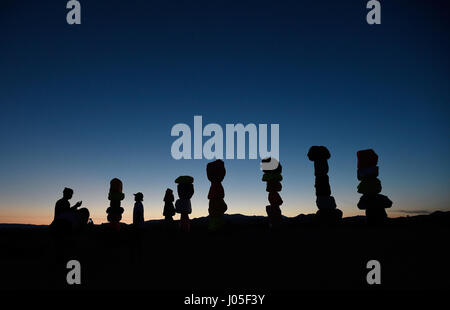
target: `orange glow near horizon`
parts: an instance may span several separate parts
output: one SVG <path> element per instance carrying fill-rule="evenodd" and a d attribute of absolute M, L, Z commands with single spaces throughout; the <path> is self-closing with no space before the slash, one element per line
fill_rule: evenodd
<path fill-rule="evenodd" d="M 15 212 L 8 214 L 0 214 L 0 224 L 20 224 L 43 225 L 49 225 L 53 219 L 53 210 L 48 210 L 46 215 L 36 212 L 26 212 L 20 209 Z M 314 209 L 309 208 L 283 209 L 282 207 L 283 214 L 288 217 L 294 217 L 300 214 L 310 214 L 315 212 Z M 233 210 L 228 210 L 226 214 L 242 214 L 248 216 L 256 215 L 257 216 L 266 216 L 264 208 L 251 207 L 247 211 L 249 212 L 233 212 Z M 94 208 L 94 212 L 92 212 L 91 217 L 95 224 L 107 223 L 105 210 Z M 199 208 L 190 215 L 190 219 L 208 216 L 207 209 Z M 132 223 L 132 207 L 125 210 L 122 220 L 122 222 L 128 224 Z M 364 211 L 357 209 L 349 212 L 348 210 L 344 209 L 344 217 L 349 217 L 361 215 L 364 215 Z M 393 218 L 416 214 L 408 214 L 388 209 L 387 211 L 389 217 Z M 152 212 L 146 212 L 145 221 L 163 219 L 162 215 L 159 217 L 151 216 Z M 178 213 L 173 219 L 179 219 Z M 149 207 L 153 210 L 153 206 Z M 295 212 L 296 209 L 299 212 Z"/>

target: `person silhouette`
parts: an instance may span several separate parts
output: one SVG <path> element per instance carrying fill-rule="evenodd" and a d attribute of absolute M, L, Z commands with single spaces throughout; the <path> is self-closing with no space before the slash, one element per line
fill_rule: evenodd
<path fill-rule="evenodd" d="M 133 225 L 137 228 L 142 228 L 144 223 L 144 208 L 142 202 L 144 197 L 142 193 L 138 192 L 139 193 L 134 194 L 135 198 L 135 202 L 133 212 Z"/>
<path fill-rule="evenodd" d="M 73 189 L 65 187 L 63 191 L 63 197 L 57 201 L 55 205 L 54 218 L 53 222 L 51 224 L 51 228 L 57 233 L 69 233 L 73 231 L 77 231 L 87 225 L 89 218 L 89 210 L 86 208 L 77 209 L 82 205 L 82 201 L 77 202 L 75 205 L 71 206 L 69 201 L 73 196 Z"/>
<path fill-rule="evenodd" d="M 76 211 L 82 204 L 82 201 L 78 201 L 75 205 L 71 207 L 70 204 L 69 200 L 73 197 L 73 190 L 70 188 L 65 187 L 63 191 L 63 197 L 56 202 L 55 207 L 54 218 L 56 218 L 62 214 L 66 212 L 72 211 Z"/>
<path fill-rule="evenodd" d="M 135 198 L 135 202 L 133 210 L 133 239 L 131 244 L 133 245 L 133 260 L 138 263 L 142 256 L 142 235 L 144 224 L 144 207 L 142 202 L 144 198 L 143 193 L 139 192 L 134 194 Z"/>

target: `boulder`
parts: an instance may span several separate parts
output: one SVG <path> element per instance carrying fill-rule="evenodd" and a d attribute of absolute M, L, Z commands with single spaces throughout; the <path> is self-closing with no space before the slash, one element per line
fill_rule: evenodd
<path fill-rule="evenodd" d="M 392 206 L 392 202 L 387 196 L 380 194 L 371 195 L 365 194 L 366 195 L 362 195 L 357 205 L 359 209 L 364 210 L 372 209 L 377 208 L 382 208 L 384 209 L 389 208 Z"/>
<path fill-rule="evenodd" d="M 218 160 L 208 163 L 206 168 L 208 180 L 212 182 L 222 182 L 226 174 L 224 163 L 222 160 L 218 159 Z"/>
<path fill-rule="evenodd" d="M 378 177 L 379 173 L 379 167 L 377 166 L 372 166 L 370 167 L 361 169 L 357 169 L 357 177 L 360 181 L 364 179 L 373 178 L 374 178 Z"/>
<path fill-rule="evenodd" d="M 179 183 L 177 186 L 177 190 L 179 198 L 182 199 L 191 199 L 194 193 L 194 188 L 192 183 Z"/>
<path fill-rule="evenodd" d="M 114 209 L 115 208 L 121 208 L 121 201 L 119 200 L 111 200 L 110 203 L 110 207 Z"/>
<path fill-rule="evenodd" d="M 122 215 L 124 211 L 124 209 L 123 208 L 119 206 L 111 206 L 107 208 L 106 213 L 108 214 L 107 219 L 110 222 L 120 222 L 121 218 L 122 220 Z"/>
<path fill-rule="evenodd" d="M 222 199 L 211 199 L 209 202 L 209 207 L 208 209 L 209 215 L 214 217 L 218 216 L 222 216 L 227 210 L 227 206 L 224 200 Z"/>
<path fill-rule="evenodd" d="M 317 196 L 316 200 L 316 204 L 319 210 L 327 209 L 328 210 L 332 209 L 336 209 L 336 204 L 335 200 L 333 196 Z"/>
<path fill-rule="evenodd" d="M 319 175 L 315 177 L 315 186 L 317 187 L 329 184 L 329 179 L 328 175 Z"/>
<path fill-rule="evenodd" d="M 363 179 L 357 187 L 357 189 L 358 193 L 372 195 L 378 194 L 381 192 L 382 188 L 380 180 L 377 178 L 371 178 L 369 179 Z"/>
<path fill-rule="evenodd" d="M 277 164 L 276 168 L 271 170 L 265 169 L 263 169 L 264 174 L 265 173 L 269 173 L 280 174 L 282 173 L 282 166 L 276 159 L 272 159 L 274 160 L 278 163 Z M 266 163 L 271 161 L 271 157 L 267 157 L 269 158 L 262 159 L 262 163 Z"/>
<path fill-rule="evenodd" d="M 266 210 L 267 214 L 270 219 L 277 219 L 277 218 L 281 219 L 282 215 L 280 207 L 277 205 L 268 205 L 267 207 L 266 205 Z"/>
<path fill-rule="evenodd" d="M 175 204 L 175 209 L 177 213 L 184 214 L 190 214 L 192 211 L 191 204 L 189 199 L 178 199 Z"/>
<path fill-rule="evenodd" d="M 283 201 L 281 197 L 278 192 L 269 192 L 268 199 L 270 204 L 273 205 L 279 206 L 283 204 Z"/>
<path fill-rule="evenodd" d="M 266 191 L 269 192 L 280 192 L 282 189 L 282 185 L 280 181 L 268 181 L 266 187 Z"/>
<path fill-rule="evenodd" d="M 224 190 L 224 189 L 221 183 L 212 183 L 208 194 L 208 199 L 222 199 L 225 197 Z"/>
<path fill-rule="evenodd" d="M 323 175 L 327 175 L 329 168 L 327 160 L 323 159 L 319 160 L 314 161 L 314 170 L 315 176 Z"/>
<path fill-rule="evenodd" d="M 115 178 L 110 181 L 110 192 L 113 192 L 122 193 L 123 189 L 123 185 L 121 180 L 117 178 Z"/>
<path fill-rule="evenodd" d="M 360 169 L 368 168 L 370 167 L 377 166 L 378 160 L 378 155 L 372 149 L 368 149 L 366 150 L 362 150 L 357 152 L 357 168 Z"/>
<path fill-rule="evenodd" d="M 108 200 L 115 201 L 120 201 L 124 199 L 125 198 L 125 194 L 124 194 L 120 192 L 109 192 L 108 196 Z"/>
<path fill-rule="evenodd" d="M 331 156 L 329 150 L 324 146 L 312 146 L 309 150 L 307 155 L 308 157 L 311 161 L 322 160 L 328 160 Z"/>
<path fill-rule="evenodd" d="M 315 190 L 316 196 L 330 196 L 331 194 L 331 189 L 329 184 L 318 186 L 315 187 Z"/>
<path fill-rule="evenodd" d="M 191 176 L 179 176 L 175 181 L 175 183 L 180 184 L 192 184 L 194 182 L 194 178 Z"/>
<path fill-rule="evenodd" d="M 278 173 L 264 173 L 262 179 L 262 181 L 268 182 L 269 181 L 282 181 L 282 175 Z"/>

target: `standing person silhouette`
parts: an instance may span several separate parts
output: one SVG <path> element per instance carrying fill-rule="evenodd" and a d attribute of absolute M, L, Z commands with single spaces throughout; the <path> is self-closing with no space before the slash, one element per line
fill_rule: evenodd
<path fill-rule="evenodd" d="M 144 197 L 142 193 L 138 192 L 139 193 L 134 194 L 135 198 L 135 202 L 133 212 L 133 225 L 137 228 L 142 228 L 142 227 L 144 223 L 144 210 L 142 202 Z"/>
<path fill-rule="evenodd" d="M 144 223 L 144 209 L 142 201 L 144 197 L 142 193 L 138 192 L 138 193 L 134 194 L 135 198 L 135 202 L 133 210 L 133 242 L 130 244 L 133 244 L 132 251 L 132 258 L 135 263 L 140 263 L 141 261 L 143 249 L 142 248 L 142 231 Z"/>

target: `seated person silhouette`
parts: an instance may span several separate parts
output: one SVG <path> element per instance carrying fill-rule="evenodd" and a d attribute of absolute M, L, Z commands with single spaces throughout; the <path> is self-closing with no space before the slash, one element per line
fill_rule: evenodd
<path fill-rule="evenodd" d="M 63 193 L 63 197 L 56 202 L 55 206 L 55 210 L 54 219 L 50 227 L 57 233 L 69 233 L 73 231 L 76 231 L 82 228 L 88 223 L 89 217 L 89 212 L 87 208 L 77 209 L 82 205 L 82 201 L 77 202 L 72 208 L 69 201 L 73 195 L 73 190 L 69 188 L 64 188 Z"/>

